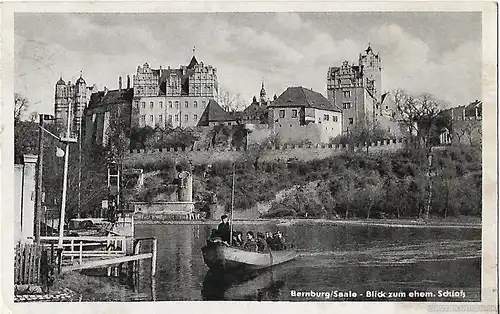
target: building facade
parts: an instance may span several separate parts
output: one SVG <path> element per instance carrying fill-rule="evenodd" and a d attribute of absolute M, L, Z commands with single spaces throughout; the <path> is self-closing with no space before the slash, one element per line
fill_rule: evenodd
<path fill-rule="evenodd" d="M 85 111 L 84 127 L 83 131 L 85 144 L 88 145 L 96 144 L 102 146 L 107 146 L 109 143 L 110 136 L 120 134 L 125 138 L 125 134 L 129 133 L 130 127 L 131 114 L 133 94 L 133 90 L 130 86 L 130 77 L 127 78 L 127 84 L 126 88 L 122 88 L 122 80 L 120 76 L 118 89 L 113 90 L 109 90 L 105 87 L 103 91 L 96 91 L 91 95 L 88 106 Z"/>
<path fill-rule="evenodd" d="M 321 94 L 303 87 L 288 87 L 279 97 L 268 106 L 269 110 L 269 127 L 272 131 L 272 134 L 276 135 L 285 142 L 295 142 L 308 141 L 314 143 L 328 143 L 330 138 L 334 138 L 342 133 L 342 110 L 333 104 Z"/>
<path fill-rule="evenodd" d="M 380 56 L 374 53 L 370 45 L 364 52 L 360 54 L 357 65 L 351 64 L 345 60 L 340 67 L 329 67 L 327 75 L 327 97 L 330 102 L 342 110 L 343 116 L 343 132 L 348 132 L 354 128 L 364 123 L 376 120 L 376 117 L 382 115 L 381 97 L 382 85 L 381 77 L 382 69 L 382 62 Z"/>
<path fill-rule="evenodd" d="M 210 65 L 199 63 L 194 55 L 189 64 L 176 69 L 166 68 L 152 69 L 148 63 L 138 67 L 133 79 L 134 85 L 134 93 L 131 126 L 140 127 L 148 126 L 153 127 L 193 127 L 198 125 L 199 120 L 210 100 L 218 100 L 218 87 L 217 70 Z"/>
<path fill-rule="evenodd" d="M 55 98 L 54 111 L 56 120 L 59 126 L 59 132 L 62 133 L 67 131 L 68 112 L 71 105 L 71 112 L 72 120 L 70 123 L 70 131 L 74 136 L 78 136 L 82 130 L 82 125 L 84 116 L 84 112 L 90 99 L 92 93 L 96 90 L 96 86 L 87 86 L 86 82 L 81 74 L 74 85 L 70 81 L 66 82 L 60 77 L 55 86 Z"/>
<path fill-rule="evenodd" d="M 23 155 L 23 163 L 14 165 L 14 218 L 14 239 L 16 243 L 32 243 L 34 239 L 35 211 L 35 193 L 36 185 L 35 176 L 36 164 L 38 156 L 36 155 Z"/>

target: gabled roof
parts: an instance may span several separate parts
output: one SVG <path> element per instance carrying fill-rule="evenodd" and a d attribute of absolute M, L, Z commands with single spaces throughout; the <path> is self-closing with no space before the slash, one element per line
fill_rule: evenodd
<path fill-rule="evenodd" d="M 296 107 L 301 106 L 319 109 L 324 110 L 328 110 L 338 112 L 342 112 L 340 108 L 332 104 L 321 94 L 305 88 L 301 86 L 297 87 L 288 87 L 274 102 L 269 105 L 269 107 Z"/>
<path fill-rule="evenodd" d="M 128 89 L 116 90 L 109 90 L 105 95 L 105 91 L 101 91 L 94 93 L 92 93 L 89 102 L 88 109 L 110 105 L 115 104 L 121 104 L 125 103 L 130 104 L 132 103 L 133 95 L 133 87 Z"/>
<path fill-rule="evenodd" d="M 196 65 L 198 65 L 198 62 L 195 56 L 193 56 L 188 66 L 186 67 L 189 69 L 193 68 Z"/>
<path fill-rule="evenodd" d="M 208 125 L 209 122 L 215 122 L 234 121 L 238 118 L 225 111 L 222 108 L 214 99 L 210 99 L 203 113 L 200 118 L 198 125 Z"/>

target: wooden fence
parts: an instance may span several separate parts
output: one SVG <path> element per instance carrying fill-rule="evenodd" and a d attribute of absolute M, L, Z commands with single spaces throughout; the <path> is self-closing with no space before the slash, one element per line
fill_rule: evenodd
<path fill-rule="evenodd" d="M 41 278 L 42 252 L 43 249 L 42 246 L 34 244 L 23 244 L 17 243 L 15 250 L 14 277 L 14 284 L 40 284 L 42 280 Z"/>
<path fill-rule="evenodd" d="M 94 258 L 109 258 L 121 256 L 126 256 L 126 246 L 127 238 L 123 236 L 96 237 L 92 236 L 72 237 L 65 236 L 63 239 L 62 264 L 72 264 L 76 261 L 81 265 L 86 260 Z M 43 246 L 57 245 L 58 237 L 52 236 L 44 236 L 40 238 Z"/>

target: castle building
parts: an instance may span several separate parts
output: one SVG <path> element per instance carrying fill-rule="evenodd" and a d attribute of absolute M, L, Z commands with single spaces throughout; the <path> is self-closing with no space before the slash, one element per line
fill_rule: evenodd
<path fill-rule="evenodd" d="M 192 127 L 197 125 L 206 107 L 211 100 L 217 101 L 218 95 L 218 87 L 217 70 L 210 65 L 206 65 L 196 59 L 194 54 L 189 64 L 176 69 L 166 68 L 152 69 L 148 63 L 138 67 L 133 79 L 134 84 L 133 89 L 134 93 L 132 109 L 132 126 L 137 127 L 147 126 L 164 128 L 169 127 Z"/>
<path fill-rule="evenodd" d="M 346 132 L 369 121 L 376 121 L 378 116 L 382 115 L 381 98 L 382 85 L 381 76 L 382 69 L 380 56 L 374 53 L 371 47 L 369 46 L 361 55 L 360 53 L 357 65 L 351 64 L 345 60 L 340 67 L 329 67 L 327 75 L 327 98 L 336 106 L 342 109 L 343 117 L 343 132 Z"/>
<path fill-rule="evenodd" d="M 270 123 L 269 128 L 285 142 L 304 141 L 328 143 L 330 138 L 334 138 L 341 134 L 342 130 L 342 110 L 332 103 L 321 94 L 300 86 L 301 87 L 289 87 L 274 101 L 268 106 L 269 110 L 269 119 Z"/>
<path fill-rule="evenodd" d="M 82 131 L 82 123 L 84 115 L 84 112 L 90 99 L 91 94 L 96 90 L 96 85 L 89 87 L 86 83 L 81 74 L 74 85 L 70 81 L 66 82 L 60 77 L 55 86 L 55 106 L 54 104 L 55 117 L 58 124 L 60 133 L 66 132 L 66 128 L 68 119 L 68 114 L 69 106 L 71 106 L 71 110 L 72 122 L 70 122 L 70 132 L 76 136 Z"/>
<path fill-rule="evenodd" d="M 243 110 L 242 115 L 242 121 L 248 124 L 268 124 L 268 106 L 272 103 L 267 98 L 267 94 L 264 86 L 264 82 L 262 82 L 259 101 L 256 99 L 255 95 L 251 104 Z M 274 98 L 276 100 L 276 94 Z"/>
<path fill-rule="evenodd" d="M 131 110 L 133 97 L 133 89 L 130 85 L 130 78 L 128 75 L 126 88 L 122 88 L 122 78 L 119 77 L 118 89 L 109 90 L 105 86 L 103 91 L 97 91 L 92 94 L 85 112 L 84 131 L 85 141 L 86 145 L 97 144 L 106 147 L 109 143 L 110 136 L 118 131 L 124 134 L 130 131 Z"/>

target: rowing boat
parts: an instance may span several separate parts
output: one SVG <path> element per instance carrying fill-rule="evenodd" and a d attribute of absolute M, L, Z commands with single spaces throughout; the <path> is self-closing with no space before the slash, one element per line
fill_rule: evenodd
<path fill-rule="evenodd" d="M 298 256 L 297 252 L 294 250 L 284 250 L 276 251 L 270 250 L 267 252 L 252 252 L 233 247 L 221 242 L 216 242 L 214 243 L 209 243 L 202 248 L 203 258 L 206 265 L 211 269 L 236 270 L 247 270 L 252 271 L 267 268 L 293 260 Z"/>

